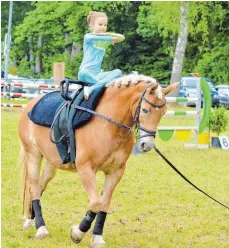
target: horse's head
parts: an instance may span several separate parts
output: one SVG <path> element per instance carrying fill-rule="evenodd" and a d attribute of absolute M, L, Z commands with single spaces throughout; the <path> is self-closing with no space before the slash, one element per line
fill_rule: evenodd
<path fill-rule="evenodd" d="M 161 118 L 165 113 L 167 109 L 166 104 L 165 96 L 175 89 L 179 83 L 175 83 L 171 84 L 166 88 L 162 89 L 159 83 L 153 78 L 141 75 L 130 74 L 117 79 L 107 84 L 106 87 L 115 87 L 122 88 L 122 86 L 127 87 L 130 85 L 137 85 L 138 89 L 134 87 L 129 87 L 133 90 L 129 92 L 132 96 L 131 101 L 131 114 L 137 128 L 140 132 L 140 140 L 139 142 L 141 152 L 146 152 L 154 148 L 154 141 L 156 134 L 157 127 L 159 123 Z"/>
<path fill-rule="evenodd" d="M 169 94 L 173 90 L 176 88 L 179 83 L 175 83 L 170 85 L 166 88 L 162 89 L 159 83 L 155 82 L 152 82 L 146 86 L 145 90 L 142 93 L 137 105 L 136 110 L 134 115 L 134 119 L 137 128 L 140 132 L 139 141 L 139 147 L 142 152 L 146 152 L 154 148 L 155 144 L 154 144 L 156 133 L 157 127 L 159 123 L 161 118 L 165 113 L 167 109 L 166 104 L 165 95 Z"/>

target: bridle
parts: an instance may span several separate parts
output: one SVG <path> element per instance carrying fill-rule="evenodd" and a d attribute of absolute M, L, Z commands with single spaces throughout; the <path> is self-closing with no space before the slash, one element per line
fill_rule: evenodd
<path fill-rule="evenodd" d="M 141 106 L 143 100 L 153 107 L 156 108 L 161 108 L 165 106 L 166 104 L 166 100 L 161 104 L 156 104 L 149 101 L 145 98 L 145 95 L 147 91 L 154 83 L 152 83 L 148 85 L 142 94 L 138 104 L 136 110 L 134 117 L 134 123 L 135 121 L 137 131 L 140 130 L 145 132 L 148 133 L 144 135 L 140 135 L 139 138 L 140 139 L 144 137 L 153 136 L 155 139 L 156 135 L 156 131 L 147 129 L 141 126 L 140 123 L 139 118 L 140 114 Z"/>

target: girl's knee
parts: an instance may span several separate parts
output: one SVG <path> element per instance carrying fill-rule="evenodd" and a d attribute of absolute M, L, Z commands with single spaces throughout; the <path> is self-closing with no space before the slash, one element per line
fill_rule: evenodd
<path fill-rule="evenodd" d="M 81 70 L 78 74 L 78 80 L 92 84 L 94 84 L 98 83 L 98 82 L 95 76 L 86 70 Z"/>
<path fill-rule="evenodd" d="M 83 80 L 87 77 L 87 73 L 88 74 L 86 70 L 81 70 L 78 74 L 78 79 L 82 81 Z"/>

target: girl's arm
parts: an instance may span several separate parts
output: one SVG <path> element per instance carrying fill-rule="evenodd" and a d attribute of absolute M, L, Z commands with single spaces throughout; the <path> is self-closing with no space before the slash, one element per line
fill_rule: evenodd
<path fill-rule="evenodd" d="M 90 33 L 86 34 L 84 38 L 86 39 L 84 40 L 90 42 L 97 41 L 105 41 L 112 42 L 112 37 L 108 36 L 107 33 Z"/>
<path fill-rule="evenodd" d="M 113 43 L 113 44 L 116 43 L 121 42 L 125 40 L 125 37 L 123 35 L 114 33 L 90 33 L 92 34 L 86 34 L 87 40 L 100 41 L 109 41 Z"/>
<path fill-rule="evenodd" d="M 111 37 L 112 37 L 112 42 L 113 44 L 116 43 L 124 41 L 125 39 L 124 35 L 119 34 L 115 33 L 109 33 L 108 31 L 107 35 Z"/>

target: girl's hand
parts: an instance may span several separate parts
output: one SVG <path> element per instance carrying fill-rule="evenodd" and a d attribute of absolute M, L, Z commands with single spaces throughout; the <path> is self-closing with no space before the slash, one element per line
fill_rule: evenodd
<path fill-rule="evenodd" d="M 113 37 L 112 40 L 112 45 L 114 45 L 116 43 L 120 42 L 120 38 L 116 37 Z"/>
<path fill-rule="evenodd" d="M 124 41 L 125 39 L 125 37 L 124 36 L 120 34 L 107 32 L 107 35 L 111 37 L 112 37 L 112 44 Z"/>

